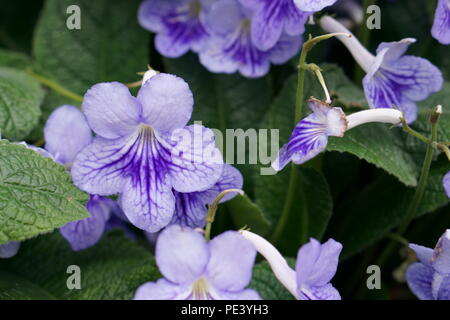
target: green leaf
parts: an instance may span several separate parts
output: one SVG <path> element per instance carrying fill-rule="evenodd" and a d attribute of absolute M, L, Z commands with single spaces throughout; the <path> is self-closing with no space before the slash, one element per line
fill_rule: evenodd
<path fill-rule="evenodd" d="M 138 80 L 137 71 L 145 71 L 148 60 L 148 47 L 149 33 L 139 26 L 136 17 L 139 0 L 122 1 L 118 0 L 47 0 L 37 26 L 34 40 L 33 51 L 40 71 L 57 81 L 63 86 L 79 94 L 83 94 L 89 87 L 96 83 L 109 81 L 132 82 Z M 81 30 L 69 30 L 65 24 L 69 16 L 66 12 L 67 7 L 71 5 L 78 5 L 81 10 Z"/>
<path fill-rule="evenodd" d="M 37 124 L 41 114 L 40 105 L 44 97 L 44 93 L 39 84 L 39 83 L 21 71 L 8 68 L 0 68 L 0 132 L 2 136 L 14 140 L 21 140 L 26 137 Z"/>
<path fill-rule="evenodd" d="M 49 292 L 29 281 L 23 278 L 7 272 L 0 271 L 0 300 L 51 300 L 56 299 Z"/>
<path fill-rule="evenodd" d="M 66 240 L 57 233 L 43 236 L 23 243 L 18 255 L 10 259 L 0 261 L 0 269 L 5 271 L 33 285 L 29 286 L 25 283 L 19 282 L 15 286 L 17 292 L 26 292 L 34 288 L 38 288 L 59 299 L 81 299 L 85 300 L 114 299 L 131 299 L 138 286 L 149 281 L 155 281 L 161 277 L 153 259 L 150 253 L 125 237 L 121 231 L 114 231 L 105 235 L 101 241 L 94 247 L 78 252 L 73 252 Z M 71 274 L 67 273 L 67 268 L 71 265 L 79 266 L 81 273 L 81 290 L 71 290 L 67 288 L 67 279 Z M 0 277 L 0 296 L 8 295 L 8 291 L 4 291 L 5 286 L 1 286 L 2 281 Z M 24 298 L 16 294 L 14 298 Z M 42 294 L 41 299 L 48 298 Z"/>
<path fill-rule="evenodd" d="M 231 215 L 235 225 L 241 228 L 246 226 L 247 227 L 254 232 L 260 235 L 267 235 L 270 229 L 270 224 L 266 219 L 262 210 L 245 195 L 244 196 L 238 195 L 230 201 L 226 203 L 226 206 Z"/>
<path fill-rule="evenodd" d="M 2 66 L 19 69 L 23 70 L 30 66 L 31 66 L 31 60 L 29 57 L 22 53 L 1 49 L 0 50 L 0 66 Z"/>
<path fill-rule="evenodd" d="M 76 188 L 73 184 L 69 175 L 62 166 L 30 149 L 22 145 L 13 144 L 3 140 L 0 143 L 0 243 L 22 240 L 44 233 L 49 232 L 70 222 L 88 217 L 84 204 L 87 200 L 87 195 Z"/>
<path fill-rule="evenodd" d="M 266 261 L 264 261 L 255 265 L 253 271 L 253 277 L 249 287 L 257 291 L 264 300 L 293 300 L 294 298 L 284 286 L 277 280 L 272 271 L 269 265 Z M 293 259 L 290 259 L 289 262 L 293 263 Z"/>

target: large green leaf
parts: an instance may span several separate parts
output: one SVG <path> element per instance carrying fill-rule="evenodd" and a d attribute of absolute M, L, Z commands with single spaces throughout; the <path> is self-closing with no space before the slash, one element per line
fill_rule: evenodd
<path fill-rule="evenodd" d="M 13 144 L 3 140 L 0 143 L 0 243 L 6 243 L 12 241 L 23 240 L 44 233 L 48 232 L 69 222 L 89 217 L 84 205 L 87 200 L 87 195 L 76 188 L 73 184 L 69 175 L 62 166 L 30 149 L 22 145 Z"/>
<path fill-rule="evenodd" d="M 239 195 L 227 203 L 227 208 L 231 215 L 233 220 L 234 224 L 239 228 L 247 227 L 254 232 L 261 235 L 267 235 L 270 230 L 270 225 L 261 209 L 254 203 L 245 195 L 243 196 Z"/>
<path fill-rule="evenodd" d="M 137 80 L 136 72 L 146 70 L 149 34 L 139 26 L 136 17 L 139 0 L 122 1 L 118 0 L 48 0 L 42 13 L 35 34 L 33 52 L 40 70 L 57 81 L 63 86 L 79 94 L 83 94 L 87 89 L 95 83 L 109 81 L 131 82 Z M 66 20 L 70 17 L 66 12 L 69 5 L 79 5 L 81 12 L 81 29 L 69 30 L 66 25 Z"/>
<path fill-rule="evenodd" d="M 37 124 L 41 114 L 40 105 L 44 97 L 44 93 L 39 84 L 33 79 L 21 71 L 1 67 L 0 72 L 0 134 L 4 137 L 14 140 L 20 140 L 27 136 Z"/>
<path fill-rule="evenodd" d="M 22 53 L 7 50 L 1 49 L 0 50 L 0 65 L 2 66 L 19 69 L 24 69 L 30 66 L 31 64 L 31 60 L 29 57 Z"/>
<path fill-rule="evenodd" d="M 150 253 L 125 237 L 121 231 L 114 231 L 105 235 L 101 241 L 94 247 L 78 252 L 73 252 L 66 240 L 57 233 L 47 235 L 24 242 L 17 256 L 0 262 L 0 297 L 14 299 L 23 299 L 32 298 L 45 299 L 53 296 L 59 299 L 131 299 L 138 286 L 148 281 L 154 281 L 161 277 Z M 81 273 L 81 290 L 67 289 L 67 280 L 70 275 L 67 270 L 70 265 L 79 266 Z"/>

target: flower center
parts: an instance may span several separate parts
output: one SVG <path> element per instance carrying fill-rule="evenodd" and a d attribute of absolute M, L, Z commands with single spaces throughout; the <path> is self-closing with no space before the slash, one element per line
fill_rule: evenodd
<path fill-rule="evenodd" d="M 204 278 L 200 278 L 200 279 L 195 281 L 193 285 L 192 294 L 194 300 L 208 300 L 207 283 L 205 279 Z"/>
<path fill-rule="evenodd" d="M 189 5 L 189 10 L 190 14 L 194 17 L 198 17 L 200 13 L 202 8 L 200 2 L 198 1 L 192 1 Z"/>

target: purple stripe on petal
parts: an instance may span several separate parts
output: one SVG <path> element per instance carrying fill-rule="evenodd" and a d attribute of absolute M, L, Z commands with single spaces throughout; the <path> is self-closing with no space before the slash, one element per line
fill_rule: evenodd
<path fill-rule="evenodd" d="M 421 263 L 412 263 L 408 268 L 406 274 L 406 280 L 410 289 L 419 299 L 424 300 L 435 300 L 432 294 L 432 290 L 431 286 L 433 278 L 434 270 L 430 267 L 426 266 Z"/>

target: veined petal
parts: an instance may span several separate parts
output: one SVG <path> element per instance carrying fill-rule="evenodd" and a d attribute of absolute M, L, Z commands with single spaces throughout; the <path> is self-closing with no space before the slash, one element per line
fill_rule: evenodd
<path fill-rule="evenodd" d="M 341 108 L 332 108 L 326 104 L 316 99 L 310 99 L 309 106 L 314 112 L 299 122 L 295 128 L 287 144 L 281 148 L 275 161 L 271 166 L 278 171 L 282 169 L 291 161 L 297 164 L 301 164 L 311 159 L 324 150 L 325 150 L 328 140 L 328 136 L 342 136 L 347 128 L 347 121 Z"/>
<path fill-rule="evenodd" d="M 106 198 L 96 196 L 92 196 L 86 205 L 87 210 L 90 214 L 90 217 L 79 221 L 71 222 L 60 228 L 60 232 L 64 238 L 68 241 L 74 251 L 77 251 L 85 249 L 94 245 L 99 241 L 105 229 L 106 222 L 109 218 L 111 214 L 111 210 L 114 208 L 113 204 L 113 200 Z"/>
<path fill-rule="evenodd" d="M 432 265 L 435 271 L 436 271 L 442 275 L 450 275 L 450 229 L 448 229 L 440 238 L 434 250 L 434 253 L 432 259 Z"/>
<path fill-rule="evenodd" d="M 437 300 L 450 300 L 450 276 L 448 276 L 443 279 L 439 292 L 438 290 L 438 293 Z"/>
<path fill-rule="evenodd" d="M 408 268 L 406 274 L 406 280 L 410 289 L 419 299 L 424 300 L 434 300 L 432 293 L 432 281 L 434 272 L 433 268 L 432 268 L 421 263 L 412 263 Z"/>
<path fill-rule="evenodd" d="M 128 88 L 122 84 L 115 81 L 110 83 L 99 83 L 90 88 L 86 93 L 83 99 L 82 107 L 92 130 L 96 132 L 101 137 L 109 139 L 115 139 L 129 135 L 133 132 L 140 122 L 141 105 L 130 93 Z"/>
<path fill-rule="evenodd" d="M 16 255 L 19 250 L 21 242 L 15 241 L 11 241 L 5 244 L 0 244 L 0 259 L 3 258 L 10 258 Z"/>
<path fill-rule="evenodd" d="M 160 133 L 169 133 L 175 129 L 182 128 L 187 124 L 191 116 L 194 102 L 192 93 L 187 83 L 182 79 L 173 75 L 160 73 L 154 76 L 146 82 L 144 86 L 138 91 L 137 100 L 142 104 L 142 120 Z"/>
<path fill-rule="evenodd" d="M 438 5 L 436 9 L 433 26 L 431 32 L 433 37 L 438 40 L 441 44 L 448 45 L 450 44 L 450 0 L 439 0 Z"/>
<path fill-rule="evenodd" d="M 295 5 L 301 10 L 303 11 L 310 12 L 315 12 L 320 11 L 326 7 L 329 6 L 333 5 L 337 0 L 294 0 Z"/>
<path fill-rule="evenodd" d="M 341 297 L 337 289 L 332 286 L 332 285 L 328 283 L 328 284 L 321 286 L 317 286 L 306 288 L 308 289 L 299 290 L 299 300 L 341 300 Z"/>
<path fill-rule="evenodd" d="M 238 291 L 234 292 L 218 290 L 217 291 L 213 293 L 212 298 L 215 300 L 262 300 L 261 296 L 255 290 L 251 289 L 245 289 Z"/>
<path fill-rule="evenodd" d="M 443 181 L 443 183 L 444 189 L 448 197 L 450 198 L 450 171 L 444 176 Z"/>
<path fill-rule="evenodd" d="M 383 64 L 395 63 L 395 61 L 403 56 L 406 52 L 411 44 L 415 43 L 417 39 L 411 38 L 406 38 L 399 41 L 389 42 L 384 42 L 380 43 L 377 49 L 377 55 L 382 54 L 382 58 Z"/>
<path fill-rule="evenodd" d="M 45 149 L 52 154 L 55 161 L 65 164 L 73 162 L 77 154 L 92 141 L 92 132 L 83 113 L 76 107 L 68 105 L 63 105 L 52 112 L 52 113 L 48 119 L 44 128 L 45 143 Z"/>
<path fill-rule="evenodd" d="M 274 64 L 283 64 L 296 55 L 299 51 L 302 44 L 302 38 L 299 36 L 290 36 L 286 34 L 283 34 L 273 48 L 269 51 L 270 57 L 269 55 L 270 61 Z"/>
<path fill-rule="evenodd" d="M 251 30 L 251 34 L 253 42 L 257 48 L 263 51 L 266 51 L 270 49 L 276 44 L 284 29 L 284 24 L 287 16 L 286 0 L 272 0 L 270 1 L 262 1 L 262 5 L 255 13 L 252 18 Z M 293 0 L 287 0 L 291 2 Z"/>
<path fill-rule="evenodd" d="M 256 254 L 256 250 L 252 243 L 244 238 L 240 233 L 232 231 L 227 231 L 217 236 L 208 243 L 210 255 L 209 261 L 206 270 L 208 280 L 215 288 L 230 292 L 234 292 L 242 290 L 249 284 L 251 277 Z"/>
<path fill-rule="evenodd" d="M 155 282 L 149 282 L 145 283 L 138 287 L 132 300 L 184 300 L 190 294 L 191 290 L 191 286 L 181 286 L 173 283 L 163 278 Z"/>
<path fill-rule="evenodd" d="M 431 262 L 433 255 L 433 249 L 418 245 L 414 244 L 410 244 L 409 246 L 415 253 L 419 261 L 424 264 L 431 267 Z"/>
<path fill-rule="evenodd" d="M 221 176 L 223 168 L 223 159 L 219 149 L 216 148 L 214 134 L 211 130 L 199 125 L 196 124 L 174 131 L 169 140 L 170 148 L 170 152 L 165 153 L 164 158 L 167 164 L 168 169 L 172 178 L 172 185 L 175 190 L 179 192 L 186 192 L 203 191 L 213 186 Z"/>
<path fill-rule="evenodd" d="M 203 274 L 210 256 L 210 252 L 207 244 L 203 237 L 203 235 L 189 228 L 185 228 L 175 225 L 165 229 L 159 236 L 157 241 L 155 254 L 158 267 L 165 278 L 174 283 L 182 285 L 187 285 L 191 284 Z"/>

